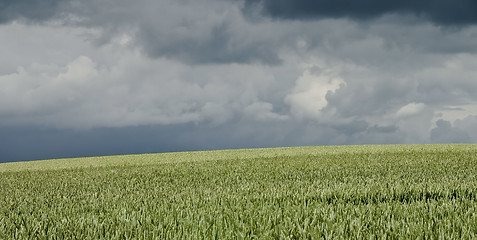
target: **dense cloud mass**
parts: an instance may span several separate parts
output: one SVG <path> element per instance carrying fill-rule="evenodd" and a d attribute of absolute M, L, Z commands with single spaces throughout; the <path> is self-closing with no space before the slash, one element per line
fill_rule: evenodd
<path fill-rule="evenodd" d="M 477 27 L 474 23 L 475 3 L 466 0 L 451 4 L 441 1 L 360 1 L 298 1 L 142 0 L 133 2 L 124 0 L 84 1 L 6 1 L 0 0 L 0 50 L 5 57 L 0 58 L 0 161 L 8 161 L 75 156 L 229 148 L 309 145 L 477 142 L 477 46 Z"/>
<path fill-rule="evenodd" d="M 477 23 L 477 2 L 470 0 L 449 1 L 435 0 L 422 0 L 418 1 L 408 0 L 397 1 L 363 0 L 359 1 L 349 0 L 297 0 L 293 1 L 283 0 L 246 0 L 246 11 L 257 13 L 257 7 L 261 13 L 277 18 L 291 19 L 338 18 L 342 17 L 362 20 L 366 20 L 382 16 L 388 14 L 409 14 L 428 19 L 439 24 L 449 25 L 472 24 Z"/>
<path fill-rule="evenodd" d="M 58 14 L 62 1 L 58 0 L 2 0 L 0 3 L 0 23 L 4 23 L 19 19 L 31 21 L 43 21 L 51 18 Z"/>

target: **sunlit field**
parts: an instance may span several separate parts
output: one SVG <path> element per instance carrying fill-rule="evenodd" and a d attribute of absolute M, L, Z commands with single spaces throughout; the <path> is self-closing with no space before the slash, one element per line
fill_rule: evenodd
<path fill-rule="evenodd" d="M 376 238 L 433 239 L 477 239 L 477 145 L 391 145 L 304 147 L 169 153 L 49 160 L 0 164 L 0 239 L 253 239 L 372 239 Z"/>

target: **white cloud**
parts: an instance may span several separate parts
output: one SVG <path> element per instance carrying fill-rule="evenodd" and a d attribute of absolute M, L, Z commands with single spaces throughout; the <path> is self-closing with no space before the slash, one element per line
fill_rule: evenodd
<path fill-rule="evenodd" d="M 285 115 L 281 115 L 273 112 L 273 106 L 271 103 L 265 102 L 255 102 L 245 107 L 244 111 L 245 115 L 247 115 L 253 119 L 255 120 L 262 121 L 267 122 L 265 121 L 284 120 L 288 120 L 289 116 Z"/>
<path fill-rule="evenodd" d="M 304 118 L 319 119 L 322 109 L 327 106 L 327 101 L 326 97 L 328 93 L 336 91 L 345 82 L 338 75 L 329 69 L 321 70 L 317 73 L 311 73 L 309 69 L 306 69 L 301 76 L 297 79 L 294 87 L 291 91 L 285 98 L 285 102 L 290 105 L 291 111 L 292 114 L 299 118 Z"/>
<path fill-rule="evenodd" d="M 396 116 L 399 118 L 403 117 L 407 117 L 419 114 L 426 106 L 424 103 L 418 103 L 412 102 L 402 107 L 396 112 Z"/>

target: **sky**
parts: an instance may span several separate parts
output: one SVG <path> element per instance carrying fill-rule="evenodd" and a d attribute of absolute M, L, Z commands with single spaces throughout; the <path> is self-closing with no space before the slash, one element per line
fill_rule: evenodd
<path fill-rule="evenodd" d="M 0 0 L 0 162 L 120 154 L 219 149 L 319 145 L 460 143 L 477 143 L 477 2 L 473 0 L 384 1 L 380 0 L 150 0 Z"/>

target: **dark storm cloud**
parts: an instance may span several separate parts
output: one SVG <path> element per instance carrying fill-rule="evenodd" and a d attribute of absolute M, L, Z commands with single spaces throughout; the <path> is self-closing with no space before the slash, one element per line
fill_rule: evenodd
<path fill-rule="evenodd" d="M 388 13 L 414 13 L 444 23 L 473 23 L 476 11 L 461 11 L 457 8 L 470 9 L 475 8 L 476 4 L 466 1 L 445 6 L 445 2 L 429 0 L 419 4 L 412 1 L 377 2 L 369 1 L 306 1 L 302 0 L 294 1 L 245 0 L 245 10 L 241 11 L 243 1 L 199 0 L 195 1 L 149 0 L 138 0 L 133 3 L 125 0 L 80 1 L 64 0 L 28 0 L 10 1 L 0 0 L 0 24 L 21 19 L 31 22 L 41 22 L 47 20 L 54 20 L 58 23 L 67 26 L 83 27 L 98 30 L 97 36 L 90 36 L 88 40 L 100 47 L 125 34 L 129 36 L 131 45 L 141 50 L 143 54 L 151 58 L 167 58 L 193 65 L 197 64 L 262 63 L 273 65 L 283 62 L 282 49 L 296 50 L 295 46 L 299 37 L 306 41 L 303 51 L 309 51 L 327 44 L 335 54 L 340 54 L 340 49 L 345 48 L 347 42 L 363 38 L 370 29 L 356 29 L 347 35 L 343 32 L 330 30 L 316 24 L 275 24 L 263 19 L 256 22 L 249 21 L 243 15 L 244 11 L 248 16 L 259 5 L 263 5 L 263 13 L 278 18 L 308 19 L 340 18 L 368 19 Z M 411 44 L 415 50 L 423 49 L 430 52 L 446 52 L 450 53 L 476 51 L 475 37 L 462 35 L 459 31 L 452 34 L 447 34 L 422 32 L 412 33 L 416 37 L 408 38 L 408 22 L 397 26 L 390 26 L 385 29 L 377 29 L 377 35 L 385 40 L 388 47 L 404 48 Z M 428 34 L 437 34 L 431 39 L 443 39 L 439 41 L 429 41 Z M 339 22 L 328 22 L 329 28 L 334 28 Z M 451 16 L 455 11 L 459 11 L 455 19 Z M 361 54 L 358 59 L 364 58 Z M 473 16 L 465 18 L 469 14 Z"/>
<path fill-rule="evenodd" d="M 294 131 L 287 126 L 263 123 L 257 128 L 251 124 L 235 121 L 224 125 L 204 124 L 197 125 L 189 123 L 185 124 L 125 127 L 119 128 L 98 128 L 79 131 L 66 129 L 46 128 L 41 128 L 29 126 L 5 127 L 0 127 L 0 163 L 5 162 L 70 157 L 83 157 L 87 156 L 166 152 L 201 150 L 291 146 L 304 144 L 297 139 L 284 137 Z"/>
<path fill-rule="evenodd" d="M 391 133 L 396 132 L 399 128 L 396 126 L 395 125 L 383 126 L 374 125 L 367 130 L 371 132 L 386 133 Z"/>
<path fill-rule="evenodd" d="M 465 118 L 456 120 L 454 123 L 454 128 L 458 129 L 462 132 L 464 132 L 470 137 L 473 142 L 477 142 L 477 115 L 470 115 L 466 117 Z"/>
<path fill-rule="evenodd" d="M 431 133 L 430 138 L 433 143 L 467 143 L 471 142 L 470 138 L 466 131 L 460 129 L 456 127 L 451 126 L 451 122 L 447 121 L 441 119 L 436 122 L 436 127 L 432 129 L 430 135 Z"/>
<path fill-rule="evenodd" d="M 164 57 L 191 64 L 241 63 L 260 62 L 271 64 L 276 64 L 281 61 L 276 52 L 276 44 L 256 36 L 252 38 L 248 35 L 262 34 L 255 32 L 247 32 L 247 27 L 242 25 L 244 21 L 241 14 L 239 4 L 226 1 L 209 0 L 191 1 L 176 1 L 164 0 L 160 1 L 140 0 L 133 3 L 124 0 L 84 1 L 58 0 L 22 0 L 14 1 L 0 0 L 0 24 L 5 24 L 17 20 L 33 23 L 42 23 L 49 20 L 54 20 L 58 23 L 71 26 L 78 26 L 92 28 L 99 30 L 100 34 L 89 39 L 97 46 L 103 45 L 126 32 L 133 37 L 131 42 L 148 56 L 152 58 L 159 58 Z"/>
<path fill-rule="evenodd" d="M 0 23 L 6 23 L 15 20 L 19 19 L 29 21 L 42 21 L 50 19 L 55 16 L 61 13 L 61 8 L 63 4 L 70 0 L 0 0 Z"/>
<path fill-rule="evenodd" d="M 351 0 L 297 0 L 293 1 L 285 0 L 245 0 L 245 11 L 249 13 L 257 10 L 264 14 L 275 18 L 292 19 L 340 18 L 348 18 L 364 20 L 379 17 L 386 14 L 410 14 L 430 19 L 432 21 L 441 24 L 448 24 L 452 25 L 465 24 L 472 24 L 477 22 L 477 2 L 473 0 L 459 0 L 455 1 L 439 0 L 423 0 L 419 1 L 409 0 L 396 1 L 366 0 L 359 1 Z"/>
<path fill-rule="evenodd" d="M 190 35 L 186 36 L 182 33 L 178 33 L 174 28 L 170 28 L 171 31 L 165 36 L 164 29 L 159 29 L 153 24 L 142 22 L 136 35 L 137 39 L 136 42 L 142 47 L 146 55 L 153 58 L 166 57 L 179 60 L 189 64 L 208 63 L 236 63 L 265 62 L 271 64 L 278 64 L 280 60 L 276 53 L 274 43 L 262 41 L 258 41 L 252 44 L 243 44 L 238 42 L 241 34 L 233 31 L 233 23 L 227 22 L 219 22 L 213 23 L 209 26 L 203 26 L 205 31 L 210 33 L 203 37 Z M 189 23 L 188 26 L 177 26 L 177 28 L 186 28 L 193 32 L 195 27 L 193 23 Z"/>
<path fill-rule="evenodd" d="M 325 145 L 395 143 L 402 142 L 402 136 L 391 133 L 397 129 L 381 129 L 375 126 L 366 130 L 367 122 L 353 122 L 332 127 L 310 121 L 305 121 L 300 124 L 293 122 L 257 122 L 239 118 L 223 124 L 203 123 L 197 124 L 191 123 L 168 125 L 131 126 L 118 128 L 110 127 L 103 127 L 85 130 L 60 129 L 48 127 L 18 126 L 0 127 L 0 162 L 18 161 L 55 158 L 144 153 L 203 150 L 293 146 L 317 145 Z"/>
<path fill-rule="evenodd" d="M 348 135 L 352 135 L 354 134 L 363 132 L 367 130 L 369 125 L 366 121 L 362 120 L 355 120 L 351 122 L 346 124 L 338 124 L 331 127 L 340 133 L 342 133 Z"/>
<path fill-rule="evenodd" d="M 101 155 L 111 155 L 137 153 L 159 152 L 193 150 L 199 148 L 190 142 L 185 142 L 181 145 L 177 143 L 177 139 L 170 137 L 185 131 L 191 130 L 189 125 L 178 125 L 166 127 L 149 127 L 145 126 L 139 127 L 111 128 L 98 128 L 90 130 L 80 131 L 65 129 L 62 130 L 54 128 L 41 128 L 29 126 L 4 127 L 0 127 L 0 135 L 3 137 L 0 140 L 0 162 L 46 159 L 52 158 L 75 157 L 81 157 Z"/>

